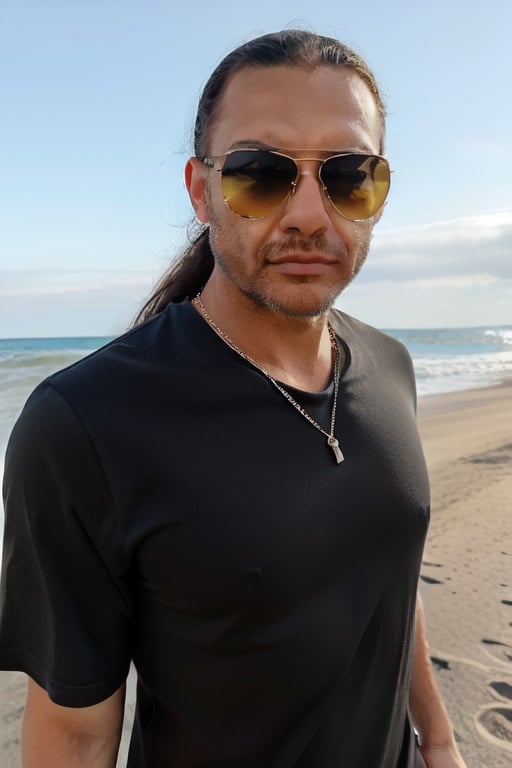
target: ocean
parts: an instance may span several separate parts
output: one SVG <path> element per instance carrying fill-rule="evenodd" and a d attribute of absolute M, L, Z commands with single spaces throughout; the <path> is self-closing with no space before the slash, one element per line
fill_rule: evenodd
<path fill-rule="evenodd" d="M 411 330 L 382 329 L 399 339 L 408 349 L 413 359 L 417 381 L 418 396 L 422 397 L 435 394 L 482 387 L 497 383 L 512 375 L 512 325 L 465 328 L 450 328 Z M 86 338 L 64 338 L 0 339 L 0 473 L 3 468 L 3 460 L 9 433 L 28 395 L 40 381 L 51 373 L 72 363 L 108 342 L 107 336 Z"/>

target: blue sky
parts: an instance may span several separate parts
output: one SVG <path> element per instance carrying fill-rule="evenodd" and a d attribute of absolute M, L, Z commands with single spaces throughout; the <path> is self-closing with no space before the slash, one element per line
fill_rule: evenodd
<path fill-rule="evenodd" d="M 125 328 L 139 303 L 185 240 L 191 210 L 182 183 L 182 168 L 191 149 L 190 136 L 198 95 L 211 70 L 229 50 L 251 37 L 287 26 L 300 26 L 343 39 L 365 56 L 379 79 L 389 110 L 387 152 L 395 172 L 388 206 L 374 236 L 370 257 L 360 277 L 338 301 L 342 309 L 383 328 L 503 324 L 512 322 L 512 112 L 510 96 L 512 4 L 506 0 L 480 2 L 389 0 L 385 3 L 301 2 L 266 0 L 245 4 L 224 0 L 186 4 L 159 0 L 4 0 L 0 5 L 0 337 L 83 335 L 110 335 Z"/>

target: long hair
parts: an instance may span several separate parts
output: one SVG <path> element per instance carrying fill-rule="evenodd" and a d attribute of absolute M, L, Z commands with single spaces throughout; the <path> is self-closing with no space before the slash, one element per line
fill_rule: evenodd
<path fill-rule="evenodd" d="M 244 67 L 257 67 L 294 66 L 312 70 L 322 66 L 350 68 L 368 85 L 374 97 L 381 119 L 383 137 L 385 122 L 385 107 L 374 75 L 364 60 L 353 50 L 336 39 L 319 35 L 303 30 L 286 29 L 278 32 L 264 35 L 245 43 L 227 55 L 216 68 L 205 85 L 199 101 L 194 133 L 194 150 L 197 157 L 203 157 L 208 154 L 207 147 L 209 133 L 215 121 L 221 99 L 229 78 Z M 214 267 L 214 258 L 210 245 L 208 225 L 198 225 L 189 234 L 190 242 L 183 252 L 174 260 L 169 269 L 161 278 L 135 319 L 136 325 L 159 313 L 172 301 L 180 301 L 195 296 L 206 283 Z"/>

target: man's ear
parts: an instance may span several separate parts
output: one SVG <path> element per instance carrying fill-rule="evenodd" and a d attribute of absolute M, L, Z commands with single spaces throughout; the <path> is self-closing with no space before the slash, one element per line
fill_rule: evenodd
<path fill-rule="evenodd" d="M 206 197 L 206 168 L 202 162 L 196 157 L 191 157 L 187 162 L 184 171 L 184 182 L 187 190 L 197 219 L 203 223 L 207 223 L 210 217 L 209 213 L 209 209 Z"/>

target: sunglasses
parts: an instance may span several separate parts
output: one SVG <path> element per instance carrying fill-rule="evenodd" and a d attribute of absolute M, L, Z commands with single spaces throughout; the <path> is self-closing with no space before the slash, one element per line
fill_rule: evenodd
<path fill-rule="evenodd" d="M 320 162 L 318 173 L 320 183 L 325 195 L 339 214 L 352 221 L 366 220 L 373 216 L 383 205 L 390 187 L 390 169 L 388 161 L 382 156 L 350 152 L 336 154 L 323 159 L 309 157 L 293 158 L 279 151 L 258 149 L 236 149 L 224 155 L 201 158 L 202 162 L 212 169 L 219 160 L 224 162 L 218 171 L 222 176 L 221 184 L 224 201 L 235 214 L 245 218 L 256 219 L 265 217 L 276 211 L 295 191 L 300 174 L 296 160 Z"/>

